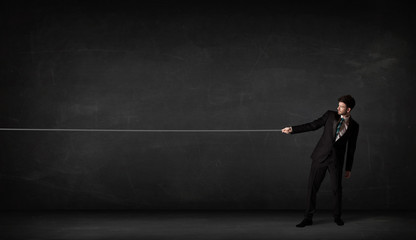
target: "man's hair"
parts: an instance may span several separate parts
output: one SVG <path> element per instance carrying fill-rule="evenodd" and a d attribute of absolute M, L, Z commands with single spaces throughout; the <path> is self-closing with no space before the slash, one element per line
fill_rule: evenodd
<path fill-rule="evenodd" d="M 346 95 L 342 96 L 338 98 L 338 102 L 342 102 L 346 104 L 348 108 L 349 108 L 353 109 L 355 106 L 355 99 L 350 95 Z"/>

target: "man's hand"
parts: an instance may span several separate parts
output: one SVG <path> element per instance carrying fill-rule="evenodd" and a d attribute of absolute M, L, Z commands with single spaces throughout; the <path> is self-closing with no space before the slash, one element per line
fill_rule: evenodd
<path fill-rule="evenodd" d="M 292 132 L 292 127 L 286 127 L 282 129 L 282 133 L 289 134 Z"/>
<path fill-rule="evenodd" d="M 350 178 L 351 174 L 351 171 L 346 171 L 345 174 L 345 178 L 348 178 L 346 179 Z"/>

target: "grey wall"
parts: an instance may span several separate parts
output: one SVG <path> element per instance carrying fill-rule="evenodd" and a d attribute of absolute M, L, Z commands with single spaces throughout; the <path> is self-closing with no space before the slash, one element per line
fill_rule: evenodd
<path fill-rule="evenodd" d="M 409 12 L 378 2 L 354 6 L 341 2 L 337 5 L 234 5 L 228 4 L 193 5 L 169 4 L 139 5 L 128 2 L 104 1 L 98 5 L 59 1 L 61 2 L 4 3 L 2 8 L 0 118 L 0 128 L 174 129 L 275 129 L 311 121 L 319 117 L 327 110 L 336 108 L 338 96 L 352 94 L 358 103 L 352 114 L 360 124 L 360 132 L 351 179 L 344 181 L 344 207 L 350 209 L 415 209 L 416 115 L 414 109 L 415 91 L 414 19 Z M 84 208 L 149 209 L 163 208 L 234 209 L 303 209 L 310 162 L 309 156 L 321 134 L 319 131 L 290 136 L 274 132 L 244 133 L 184 133 L 22 132 L 0 131 L 0 209 Z M 328 208 L 332 204 L 329 183 L 327 178 L 318 197 L 319 208 Z"/>

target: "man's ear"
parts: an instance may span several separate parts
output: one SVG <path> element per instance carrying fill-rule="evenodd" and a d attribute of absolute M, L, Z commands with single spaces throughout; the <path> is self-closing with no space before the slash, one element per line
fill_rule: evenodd
<path fill-rule="evenodd" d="M 351 109 L 352 108 L 347 108 L 347 113 L 350 113 Z"/>

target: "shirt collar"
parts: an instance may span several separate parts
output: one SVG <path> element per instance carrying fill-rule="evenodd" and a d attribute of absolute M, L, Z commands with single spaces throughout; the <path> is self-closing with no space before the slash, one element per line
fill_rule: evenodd
<path fill-rule="evenodd" d="M 341 118 L 343 118 L 345 122 L 349 122 L 349 120 L 351 116 L 350 115 L 348 116 L 342 116 L 341 114 Z"/>

